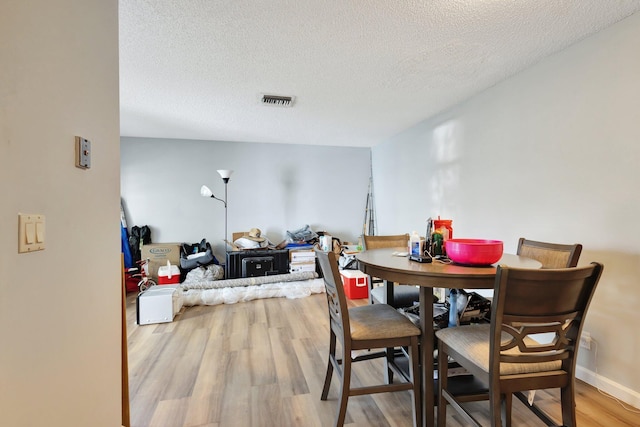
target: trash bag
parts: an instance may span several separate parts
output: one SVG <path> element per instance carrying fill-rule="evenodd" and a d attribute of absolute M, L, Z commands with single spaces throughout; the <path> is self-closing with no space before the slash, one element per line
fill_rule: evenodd
<path fill-rule="evenodd" d="M 141 227 L 137 226 L 133 226 L 130 233 L 129 238 L 129 245 L 132 257 L 133 265 L 136 265 L 141 259 L 141 245 L 148 244 L 152 243 L 151 236 L 151 231 L 149 226 L 145 225 Z"/>
<path fill-rule="evenodd" d="M 311 229 L 309 225 L 305 225 L 305 226 L 297 230 L 291 231 L 287 231 L 287 240 L 292 243 L 301 243 L 299 242 L 314 243 L 318 238 L 318 234 Z"/>

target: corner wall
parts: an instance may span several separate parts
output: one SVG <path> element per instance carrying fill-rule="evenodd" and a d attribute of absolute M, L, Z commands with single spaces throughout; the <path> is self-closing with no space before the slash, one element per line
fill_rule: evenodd
<path fill-rule="evenodd" d="M 36 0 L 32 1 L 4 1 L 0 3 L 0 188 L 0 395 L 0 424 L 8 426 L 78 426 L 111 427 L 121 425 L 121 307 L 119 195 L 118 2 L 114 0 L 62 0 L 54 2 Z M 18 255 L 18 216 L 19 212 L 46 215 L 45 251 Z M 76 169 L 74 159 L 76 134 L 92 140 L 93 162 L 90 170 Z"/>
<path fill-rule="evenodd" d="M 381 233 L 405 232 L 414 229 L 424 233 L 426 217 L 439 215 L 453 219 L 454 237 L 502 239 L 505 243 L 505 251 L 515 253 L 518 237 L 561 243 L 583 243 L 581 262 L 600 261 L 606 266 L 584 328 L 594 339 L 597 350 L 579 350 L 579 374 L 582 378 L 640 408 L 640 376 L 635 355 L 640 349 L 640 338 L 636 329 L 640 296 L 640 194 L 637 189 L 640 178 L 640 123 L 637 116 L 640 111 L 640 14 L 636 13 L 623 21 L 558 53 L 435 118 L 426 121 L 372 150 L 378 217 Z M 424 183 L 418 189 L 406 183 Z"/>

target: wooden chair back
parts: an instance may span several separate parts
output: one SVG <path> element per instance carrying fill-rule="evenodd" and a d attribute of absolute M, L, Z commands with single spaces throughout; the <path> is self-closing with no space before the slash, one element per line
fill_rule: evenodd
<path fill-rule="evenodd" d="M 445 427 L 447 402 L 472 424 L 479 425 L 472 415 L 460 404 L 466 398 L 456 396 L 448 387 L 447 363 L 451 357 L 488 387 L 489 410 L 491 425 L 495 427 L 511 425 L 512 395 L 524 402 L 528 402 L 522 391 L 542 389 L 560 388 L 562 424 L 569 427 L 576 427 L 575 394 L 575 368 L 580 336 L 588 308 L 604 268 L 600 262 L 581 267 L 548 269 L 523 269 L 498 266 L 495 281 L 490 324 L 473 325 L 442 329 L 436 332 L 438 339 L 438 427 Z M 528 408 L 547 425 L 556 425 L 536 403 L 527 403 Z M 542 340 L 536 334 L 553 334 L 553 340 Z M 482 396 L 474 396 L 474 401 Z"/>
<path fill-rule="evenodd" d="M 347 301 L 339 271 L 337 258 L 334 252 L 325 252 L 317 250 L 316 255 L 318 262 L 323 273 L 326 295 L 330 319 L 330 327 L 336 334 L 339 339 L 344 345 L 345 341 L 345 332 L 350 331 Z"/>
<path fill-rule="evenodd" d="M 364 244 L 364 249 L 395 248 L 395 247 L 402 248 L 408 248 L 409 234 L 405 233 L 406 234 L 395 235 L 391 235 L 371 236 L 365 235 L 363 236 Z"/>
<path fill-rule="evenodd" d="M 501 363 L 542 363 L 561 360 L 563 370 L 573 377 L 579 340 L 585 316 L 603 269 L 602 264 L 593 263 L 584 267 L 538 270 L 512 268 L 499 266 L 497 271 L 491 319 L 490 348 L 490 372 L 499 373 Z M 554 333 L 554 339 L 544 345 L 528 339 L 531 334 Z M 549 373 L 542 372 L 541 377 Z M 528 388 L 515 387 L 524 390 Z"/>
<path fill-rule="evenodd" d="M 384 288 L 378 287 L 376 285 L 383 282 L 380 278 L 372 277 L 370 282 L 369 293 L 369 302 L 373 304 L 377 302 L 388 303 L 397 308 L 413 306 L 414 302 L 419 300 L 419 289 L 400 284 L 392 293 L 388 294 L 384 292 Z M 364 249 L 367 250 L 385 248 L 397 248 L 405 251 L 408 249 L 409 233 L 395 235 L 385 235 L 375 236 L 363 235 Z"/>
<path fill-rule="evenodd" d="M 579 258 L 581 254 L 582 248 L 582 244 L 559 244 L 528 240 L 524 238 L 520 238 L 518 243 L 517 254 L 523 256 L 534 259 L 541 262 L 543 269 L 566 268 L 577 266 Z"/>

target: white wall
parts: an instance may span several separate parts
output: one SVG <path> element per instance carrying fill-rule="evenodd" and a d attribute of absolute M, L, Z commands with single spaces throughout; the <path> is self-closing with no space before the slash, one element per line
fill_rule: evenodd
<path fill-rule="evenodd" d="M 217 197 L 224 198 L 224 183 L 216 171 L 222 168 L 235 170 L 228 184 L 228 234 L 258 227 L 275 245 L 286 238 L 286 231 L 296 230 L 308 224 L 315 231 L 325 231 L 343 241 L 355 241 L 362 232 L 370 172 L 370 150 L 366 148 L 354 148 L 284 144 L 131 138 L 123 137 L 121 141 L 121 192 L 129 227 L 147 225 L 151 226 L 153 242 L 197 242 L 204 238 L 211 242 L 220 261 L 224 261 L 224 206 L 222 202 L 201 197 L 199 192 L 201 185 L 206 184 Z"/>
<path fill-rule="evenodd" d="M 439 215 L 453 219 L 454 237 L 504 239 L 506 252 L 515 253 L 518 237 L 562 243 L 582 243 L 584 247 L 581 263 L 599 261 L 605 264 L 604 274 L 593 301 L 585 327 L 597 343 L 597 352 L 581 350 L 579 356 L 580 376 L 593 384 L 609 390 L 640 407 L 640 372 L 635 355 L 640 351 L 640 337 L 637 332 L 640 304 L 640 167 L 640 80 L 640 14 L 635 14 L 618 24 L 559 53 L 453 109 L 420 124 L 373 150 L 373 164 L 378 220 L 381 234 L 417 229 L 423 231 L 426 217 Z M 425 183 L 416 191 L 415 182 Z"/>
<path fill-rule="evenodd" d="M 0 414 L 0 424 L 7 426 L 119 426 L 121 418 L 121 320 L 120 237 L 119 218 L 118 2 L 113 0 L 5 1 L 0 3 L 0 192 Z M 46 249 L 37 253 L 17 254 L 18 212 L 44 214 L 46 218 Z M 74 135 L 86 136 L 93 142 L 93 167 L 86 171 L 74 167 Z"/>

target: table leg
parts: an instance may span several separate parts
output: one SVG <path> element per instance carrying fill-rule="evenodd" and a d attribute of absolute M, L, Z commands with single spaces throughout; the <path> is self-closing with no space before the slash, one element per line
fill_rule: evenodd
<path fill-rule="evenodd" d="M 387 385 L 393 383 L 393 372 L 389 367 L 388 360 L 393 360 L 394 356 L 394 348 L 386 348 L 387 358 L 385 358 L 385 370 L 384 379 Z M 385 300 L 382 302 L 393 306 L 394 298 L 394 282 L 386 280 L 384 280 L 384 290 Z"/>
<path fill-rule="evenodd" d="M 433 288 L 420 286 L 419 299 L 419 312 L 421 333 L 421 349 L 420 347 L 421 361 L 422 388 L 423 420 L 422 425 L 428 427 L 434 427 L 434 399 L 433 378 L 434 362 L 433 357 L 434 339 L 433 316 Z"/>
<path fill-rule="evenodd" d="M 394 282 L 386 280 L 384 280 L 385 294 L 385 299 L 384 303 L 394 306 Z"/>

